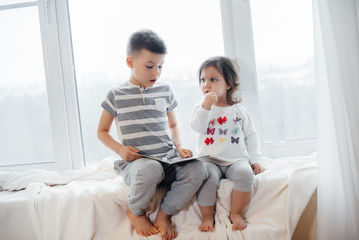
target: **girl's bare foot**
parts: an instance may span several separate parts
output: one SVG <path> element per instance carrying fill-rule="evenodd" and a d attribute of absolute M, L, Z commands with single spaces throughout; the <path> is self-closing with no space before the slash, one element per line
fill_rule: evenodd
<path fill-rule="evenodd" d="M 212 232 L 214 231 L 214 222 L 213 215 L 209 215 L 211 216 L 203 216 L 202 218 L 202 222 L 199 228 L 200 231 L 205 232 L 209 231 Z"/>
<path fill-rule="evenodd" d="M 145 215 L 138 216 L 134 214 L 128 209 L 127 210 L 127 215 L 129 218 L 131 222 L 137 233 L 137 234 L 148 237 L 149 236 L 157 234 L 159 232 L 158 230 L 150 221 Z"/>
<path fill-rule="evenodd" d="M 179 234 L 175 231 L 170 222 L 169 216 L 160 209 L 157 214 L 154 224 L 159 230 L 161 234 L 161 239 L 164 240 L 170 240 L 175 239 L 178 235 Z"/>
<path fill-rule="evenodd" d="M 232 223 L 232 229 L 234 230 L 238 230 L 242 231 L 243 230 L 247 227 L 247 223 L 245 221 L 241 216 L 241 215 L 233 213 L 231 213 L 229 217 Z"/>

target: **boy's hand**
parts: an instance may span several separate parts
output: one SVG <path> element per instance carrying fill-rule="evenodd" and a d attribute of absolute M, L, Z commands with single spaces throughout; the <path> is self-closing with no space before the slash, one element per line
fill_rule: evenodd
<path fill-rule="evenodd" d="M 118 154 L 119 154 L 124 161 L 126 161 L 130 162 L 135 160 L 139 158 L 141 158 L 141 156 L 137 154 L 139 151 L 139 150 L 131 146 L 122 146 L 119 150 Z"/>
<path fill-rule="evenodd" d="M 202 105 L 203 108 L 207 110 L 210 110 L 211 106 L 216 102 L 218 101 L 218 98 L 216 93 L 212 92 L 209 92 L 205 94 L 204 99 Z"/>
<path fill-rule="evenodd" d="M 179 155 L 184 158 L 188 158 L 193 156 L 193 154 L 191 150 L 189 149 L 179 148 L 178 151 Z"/>
<path fill-rule="evenodd" d="M 265 171 L 265 170 L 262 166 L 262 165 L 258 163 L 255 163 L 251 165 L 253 171 L 255 175 L 256 175 Z"/>

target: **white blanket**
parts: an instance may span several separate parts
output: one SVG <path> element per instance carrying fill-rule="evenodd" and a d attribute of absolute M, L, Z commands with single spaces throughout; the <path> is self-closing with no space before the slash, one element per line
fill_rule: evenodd
<path fill-rule="evenodd" d="M 28 175 L 21 173 L 0 172 L 0 187 L 4 190 L 25 189 L 28 195 L 28 206 L 33 227 L 37 239 L 85 239 L 160 239 L 159 235 L 152 236 L 147 238 L 137 235 L 126 215 L 127 199 L 129 188 L 114 172 L 110 161 L 103 161 L 97 168 L 59 173 L 52 172 L 37 170 L 37 175 Z M 219 184 L 215 218 L 215 231 L 211 233 L 203 233 L 198 230 L 201 221 L 199 208 L 195 197 L 181 212 L 171 218 L 179 234 L 177 238 L 185 240 L 196 239 L 274 239 L 291 239 L 293 232 L 302 213 L 316 187 L 316 162 L 313 156 L 279 159 L 267 159 L 264 163 L 266 171 L 256 176 L 254 188 L 251 201 L 245 213 L 249 226 L 243 231 L 232 231 L 231 224 L 228 218 L 230 207 L 230 199 L 233 183 L 226 179 L 222 179 Z M 163 192 L 158 191 L 151 204 L 148 214 L 150 219 L 154 220 Z M 0 207 L 0 216 L 4 218 L 2 211 Z M 5 236 L 12 236 L 8 232 Z M 21 225 L 16 227 L 21 230 Z"/>

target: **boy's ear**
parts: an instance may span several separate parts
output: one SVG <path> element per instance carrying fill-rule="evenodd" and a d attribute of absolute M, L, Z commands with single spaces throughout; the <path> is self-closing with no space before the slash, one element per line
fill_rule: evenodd
<path fill-rule="evenodd" d="M 128 56 L 126 59 L 126 64 L 127 62 L 128 67 L 133 68 L 133 57 L 132 56 Z"/>

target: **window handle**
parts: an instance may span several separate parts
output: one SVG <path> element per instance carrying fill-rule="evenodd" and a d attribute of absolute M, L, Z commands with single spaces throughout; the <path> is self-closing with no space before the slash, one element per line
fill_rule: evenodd
<path fill-rule="evenodd" d="M 44 7 L 44 14 L 45 22 L 49 24 L 50 24 L 52 20 L 51 15 L 51 10 L 52 0 L 45 0 L 43 1 Z"/>

